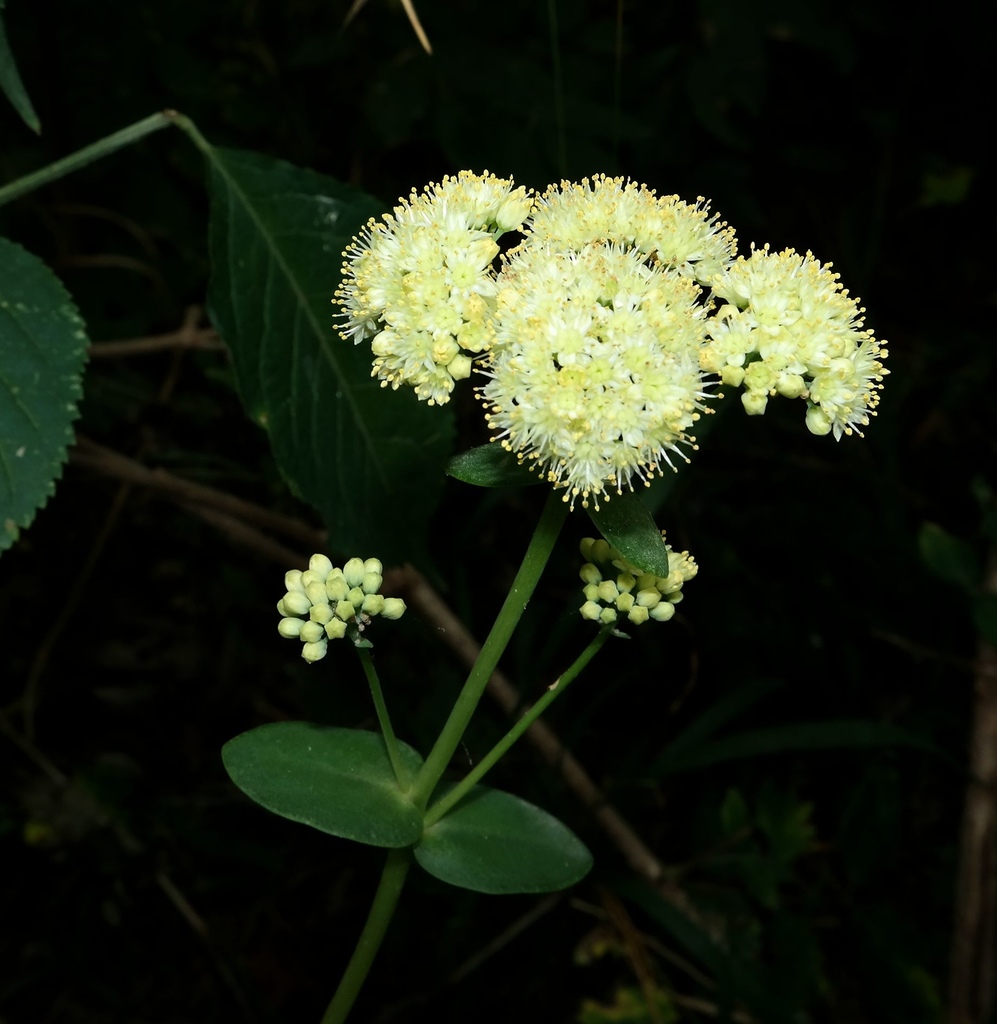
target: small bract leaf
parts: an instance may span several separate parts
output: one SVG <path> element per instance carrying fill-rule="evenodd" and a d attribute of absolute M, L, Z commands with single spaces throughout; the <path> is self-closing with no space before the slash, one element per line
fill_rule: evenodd
<path fill-rule="evenodd" d="M 222 759 L 233 782 L 253 800 L 274 813 L 328 833 L 377 847 L 400 848 L 416 843 L 422 831 L 422 814 L 399 790 L 381 734 L 347 729 L 324 727 L 303 722 L 279 722 L 261 726 L 232 739 L 222 749 Z M 408 745 L 399 744 L 403 761 L 413 776 L 422 764 L 422 757 Z"/>
<path fill-rule="evenodd" d="M 587 848 L 566 826 L 545 811 L 513 795 L 479 785 L 446 816 L 426 830 L 421 841 L 415 848 L 415 859 L 429 874 L 453 885 L 488 894 L 539 893 L 557 891 L 575 884 L 591 869 L 592 857 Z M 440 796 L 449 787 L 441 787 Z"/>
<path fill-rule="evenodd" d="M 665 544 L 652 516 L 635 492 L 626 491 L 602 503 L 598 511 L 590 505 L 588 512 L 593 522 L 604 538 L 630 562 L 642 571 L 663 577 L 668 575 L 668 560 Z"/>
<path fill-rule="evenodd" d="M 76 418 L 88 345 L 84 324 L 62 284 L 41 261 L 11 241 L 0 238 L 0 552 L 10 546 L 52 494 L 73 435 L 72 424 Z"/>
<path fill-rule="evenodd" d="M 451 458 L 446 469 L 447 474 L 463 482 L 482 487 L 506 487 L 527 486 L 541 483 L 542 479 L 530 471 L 511 453 L 495 442 L 464 451 Z"/>

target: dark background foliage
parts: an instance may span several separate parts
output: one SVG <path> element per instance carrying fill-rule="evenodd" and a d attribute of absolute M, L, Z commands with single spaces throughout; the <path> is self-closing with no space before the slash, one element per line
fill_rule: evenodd
<path fill-rule="evenodd" d="M 597 868 L 574 892 L 553 899 L 480 897 L 415 877 L 356 1014 L 359 1020 L 439 1020 L 582 1019 L 655 1019 L 639 1008 L 625 1017 L 620 989 L 657 991 L 658 1020 L 692 1021 L 732 1000 L 761 1022 L 929 1022 L 943 1017 L 977 633 L 970 598 L 995 528 L 991 239 L 995 212 L 983 112 L 990 41 L 967 20 L 875 2 L 537 2 L 417 4 L 435 53 L 423 54 L 399 5 L 371 0 L 345 29 L 342 0 L 40 4 L 9 0 L 4 22 L 44 133 L 35 139 L 9 108 L 0 109 L 0 176 L 9 181 L 165 106 L 183 111 L 212 142 L 267 153 L 348 181 L 387 201 L 460 168 L 492 169 L 532 186 L 598 172 L 627 174 L 665 193 L 708 196 L 742 241 L 796 247 L 833 262 L 892 351 L 881 413 L 864 440 L 810 437 L 796 404 L 773 402 L 765 418 L 745 419 L 736 398 L 724 402 L 691 465 L 649 495 L 674 545 L 692 550 L 701 566 L 677 621 L 609 647 L 550 720 L 725 940 L 707 955 L 670 926 L 563 784 L 525 747 L 502 764 L 497 782 L 560 815 L 593 847 Z M 161 496 L 70 463 L 52 501 L 3 562 L 2 884 L 0 1014 L 8 1022 L 316 1021 L 348 956 L 377 878 L 379 855 L 268 815 L 241 798 L 225 777 L 217 751 L 227 738 L 260 722 L 299 717 L 353 726 L 371 722 L 359 666 L 347 650 L 308 670 L 274 631 L 282 567 Z M 0 211 L 0 231 L 44 258 L 73 294 L 96 342 L 171 332 L 207 292 L 206 198 L 200 157 L 179 132 L 161 132 Z M 284 489 L 261 432 L 243 416 L 224 355 L 213 350 L 91 362 L 79 432 L 122 453 L 319 525 Z M 422 568 L 479 637 L 485 632 L 532 528 L 540 491 L 480 492 L 449 481 Z M 401 734 L 425 750 L 463 673 L 422 622 L 409 615 L 377 650 Z M 565 543 L 504 664 L 527 696 L 546 686 L 584 641 L 573 555 Z M 486 707 L 463 752 L 473 762 L 503 727 L 499 712 Z M 927 522 L 946 530 L 935 567 L 967 588 L 932 574 L 917 543 Z M 472 401 L 458 408 L 461 447 L 481 440 Z M 648 960 L 643 978 L 620 928 L 620 907 Z M 572 543 L 589 531 L 579 512 L 566 527 Z"/>

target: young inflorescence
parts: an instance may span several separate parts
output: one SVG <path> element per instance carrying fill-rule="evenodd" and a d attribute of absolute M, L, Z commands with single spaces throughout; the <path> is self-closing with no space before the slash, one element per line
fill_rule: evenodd
<path fill-rule="evenodd" d="M 382 596 L 379 592 L 383 581 L 381 562 L 375 558 L 366 559 L 352 558 L 341 568 L 334 567 L 330 559 L 321 553 L 310 557 L 308 570 L 289 570 L 284 579 L 287 591 L 277 605 L 281 618 L 277 629 L 283 637 L 302 641 L 301 656 L 308 662 L 318 661 L 326 655 L 328 641 L 351 635 L 356 643 L 373 617 L 379 616 L 389 619 L 399 619 L 406 609 L 403 599 Z"/>
<path fill-rule="evenodd" d="M 688 552 L 675 553 L 667 543 L 668 572 L 664 578 L 642 572 L 603 539 L 584 538 L 580 545 L 581 554 L 586 560 L 580 571 L 585 602 L 580 609 L 582 617 L 606 625 L 614 625 L 622 615 L 633 625 L 641 625 L 649 620 L 668 621 L 675 613 L 675 606 L 683 599 L 682 586 L 697 574 L 698 566 Z"/>

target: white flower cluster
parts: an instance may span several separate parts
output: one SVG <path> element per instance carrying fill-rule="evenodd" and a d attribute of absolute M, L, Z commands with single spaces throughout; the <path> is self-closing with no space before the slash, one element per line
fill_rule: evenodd
<path fill-rule="evenodd" d="M 860 433 L 875 411 L 886 370 L 880 361 L 888 355 L 871 333 L 863 328 L 863 310 L 839 283 L 839 276 L 808 253 L 803 257 L 791 249 L 772 254 L 767 247 L 754 250 L 749 258 L 740 258 L 713 282 L 714 294 L 727 302 L 709 322 L 710 342 L 703 348 L 701 364 L 731 386 L 743 386 L 742 402 L 749 414 L 762 414 L 771 395 L 808 398 L 807 426 L 814 434 Z"/>
<path fill-rule="evenodd" d="M 417 396 L 431 405 L 447 403 L 456 381 L 470 376 L 472 355 L 486 351 L 491 344 L 495 283 L 492 262 L 499 255 L 498 236 L 521 227 L 532 206 L 532 197 L 510 180 L 464 171 L 398 203 L 392 214 L 371 221 L 346 250 L 342 284 L 336 294 L 346 323 L 339 328 L 343 338 L 358 343 L 370 337 L 374 360 L 372 375 L 396 389 L 403 383 L 413 387 Z"/>
<path fill-rule="evenodd" d="M 584 538 L 579 546 L 585 562 L 580 571 L 585 599 L 580 611 L 583 618 L 609 625 L 617 622 L 620 615 L 624 615 L 631 624 L 640 625 L 651 619 L 662 622 L 671 619 L 675 612 L 675 605 L 681 601 L 683 584 L 696 576 L 699 567 L 688 552 L 675 553 L 667 543 L 669 571 L 665 578 L 643 573 L 603 539 Z"/>
<path fill-rule="evenodd" d="M 813 433 L 857 434 L 876 412 L 887 352 L 863 326 L 862 310 L 830 270 L 808 255 L 753 248 L 750 257 L 737 258 L 735 233 L 700 198 L 693 205 L 630 181 L 602 175 L 552 186 L 538 196 L 506 179 L 464 171 L 400 202 L 391 215 L 371 222 L 346 251 L 342 285 L 337 292 L 345 340 L 371 340 L 374 376 L 395 388 L 405 383 L 430 404 L 446 403 L 456 383 L 477 368 L 488 380 L 478 390 L 493 438 L 573 501 L 598 501 L 655 476 L 695 444 L 692 432 L 716 375 L 729 387 L 744 387 L 743 403 L 749 414 L 763 413 L 769 397 L 779 394 L 808 401 L 807 424 Z M 501 254 L 498 239 L 509 230 L 521 232 L 521 244 Z"/>
<path fill-rule="evenodd" d="M 386 598 L 378 593 L 383 582 L 381 562 L 375 558 L 366 559 L 352 558 L 341 568 L 334 567 L 329 558 L 321 553 L 310 557 L 308 570 L 291 570 L 284 575 L 287 591 L 276 606 L 282 618 L 277 627 L 281 636 L 302 641 L 301 655 L 306 661 L 315 662 L 326 656 L 328 640 L 341 638 L 351 631 L 356 639 L 375 615 L 398 620 L 407 608 L 400 598 Z"/>

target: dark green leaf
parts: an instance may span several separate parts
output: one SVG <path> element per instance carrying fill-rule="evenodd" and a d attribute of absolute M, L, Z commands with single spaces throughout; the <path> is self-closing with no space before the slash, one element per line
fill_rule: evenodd
<path fill-rule="evenodd" d="M 652 765 L 651 774 L 655 777 L 675 760 L 681 761 L 685 751 L 699 749 L 704 741 L 734 717 L 783 685 L 780 680 L 763 679 L 749 681 L 715 701 L 708 709 L 668 743 L 663 752 Z"/>
<path fill-rule="evenodd" d="M 382 737 L 376 733 L 319 726 L 303 722 L 279 722 L 261 726 L 232 739 L 222 749 L 223 762 L 234 783 L 253 800 L 278 815 L 306 824 L 329 834 L 379 847 L 402 848 L 417 841 L 422 831 L 422 815 L 398 788 Z M 413 775 L 423 763 L 420 755 L 406 744 L 400 744 L 402 760 Z"/>
<path fill-rule="evenodd" d="M 451 446 L 452 412 L 418 402 L 409 390 L 385 391 L 372 378 L 369 346 L 348 344 L 334 331 L 332 296 L 339 279 L 343 249 L 368 218 L 382 209 L 373 199 L 330 178 L 258 154 L 207 147 L 211 200 L 210 247 L 214 271 L 208 297 L 212 319 L 233 351 L 240 391 L 249 414 L 269 431 L 275 457 L 291 488 L 322 511 L 334 548 L 347 554 L 374 554 L 388 562 L 410 556 L 424 534 L 443 482 L 443 465 Z"/>
<path fill-rule="evenodd" d="M 974 623 L 981 636 L 990 644 L 997 647 L 997 595 L 991 594 L 983 594 L 974 598 L 972 606 L 972 612 Z"/>
<path fill-rule="evenodd" d="M 24 122 L 37 134 L 41 132 L 40 122 L 21 80 L 6 34 L 2 14 L 0 14 L 0 87 Z M 0 12 L 4 4 L 0 1 Z"/>
<path fill-rule="evenodd" d="M 480 892 L 494 894 L 551 892 L 566 888 L 578 882 L 591 869 L 592 857 L 583 843 L 563 824 L 543 810 L 511 794 L 478 786 L 446 816 L 426 830 L 415 850 L 416 861 L 430 874 L 453 885 Z"/>
<path fill-rule="evenodd" d="M 41 261 L 12 242 L 0 238 L 0 552 L 8 548 L 52 494 L 73 435 L 71 426 L 76 417 L 88 344 L 84 324 L 62 284 Z"/>
<path fill-rule="evenodd" d="M 668 575 L 668 562 L 665 544 L 653 518 L 636 493 L 627 491 L 602 503 L 599 511 L 590 505 L 588 512 L 593 522 L 604 538 L 628 561 L 644 572 L 661 577 Z"/>
<path fill-rule="evenodd" d="M 526 486 L 541 483 L 542 479 L 519 462 L 517 458 L 497 443 L 491 443 L 464 451 L 452 457 L 447 466 L 447 474 L 468 484 L 484 487 L 507 487 Z"/>
<path fill-rule="evenodd" d="M 981 576 L 981 566 L 976 553 L 971 545 L 949 533 L 937 524 L 929 522 L 923 525 L 919 534 L 918 543 L 921 556 L 926 565 L 940 578 L 965 590 L 971 590 L 977 586 Z"/>
<path fill-rule="evenodd" d="M 656 764 L 657 774 L 685 771 L 704 767 L 724 761 L 795 751 L 842 748 L 862 748 L 882 746 L 906 746 L 938 754 L 942 752 L 927 740 L 902 728 L 879 722 L 839 720 L 822 722 L 804 722 L 755 730 L 709 742 L 696 747 L 686 747 L 671 756 L 664 757 Z"/>

